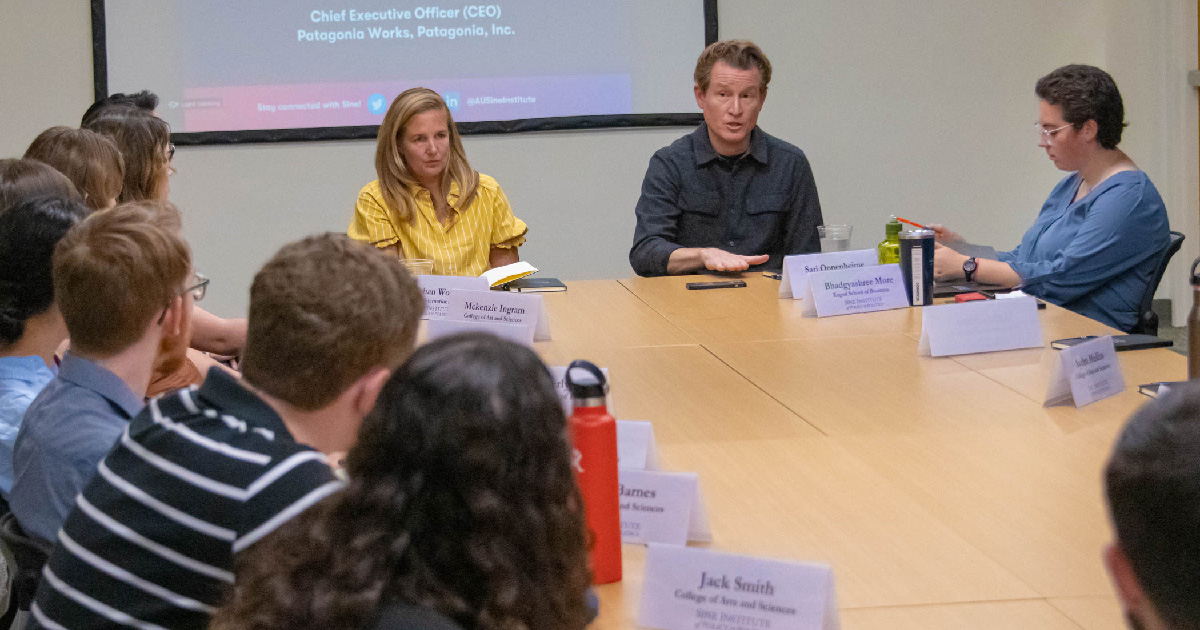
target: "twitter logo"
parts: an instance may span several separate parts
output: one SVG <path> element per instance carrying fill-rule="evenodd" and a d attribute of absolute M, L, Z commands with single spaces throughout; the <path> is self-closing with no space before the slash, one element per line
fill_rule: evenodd
<path fill-rule="evenodd" d="M 378 115 L 385 113 L 386 107 L 386 101 L 383 95 L 377 93 L 371 95 L 368 99 L 368 109 L 370 113 Z"/>

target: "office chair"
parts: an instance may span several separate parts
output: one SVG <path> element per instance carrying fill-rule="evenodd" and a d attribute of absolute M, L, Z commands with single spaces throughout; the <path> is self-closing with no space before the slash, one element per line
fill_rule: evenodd
<path fill-rule="evenodd" d="M 10 594 L 10 606 L 27 613 L 32 605 L 34 595 L 39 583 L 42 569 L 47 560 L 52 547 L 48 542 L 32 538 L 23 531 L 12 512 L 0 516 L 0 540 L 9 550 L 16 561 L 17 566 L 9 569 L 13 571 L 12 588 Z"/>
<path fill-rule="evenodd" d="M 1180 249 L 1185 236 L 1181 233 L 1176 231 L 1170 231 L 1168 246 L 1163 250 L 1156 270 L 1141 299 L 1139 307 L 1139 319 L 1128 332 L 1132 334 L 1140 334 L 1157 335 L 1159 324 L 1158 315 L 1151 309 L 1154 296 L 1170 260 Z"/>

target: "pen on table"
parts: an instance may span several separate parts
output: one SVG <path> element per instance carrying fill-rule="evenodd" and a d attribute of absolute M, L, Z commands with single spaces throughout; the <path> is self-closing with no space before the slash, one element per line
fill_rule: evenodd
<path fill-rule="evenodd" d="M 919 228 L 926 229 L 931 229 L 926 226 L 900 217 L 895 217 L 897 221 L 899 221 Z"/>

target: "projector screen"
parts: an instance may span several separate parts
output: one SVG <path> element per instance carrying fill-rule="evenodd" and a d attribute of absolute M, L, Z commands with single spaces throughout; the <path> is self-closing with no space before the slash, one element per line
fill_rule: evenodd
<path fill-rule="evenodd" d="M 442 95 L 464 134 L 576 128 L 698 124 L 701 119 L 692 96 L 692 71 L 699 52 L 716 37 L 716 0 L 479 0 L 490 4 L 417 4 L 411 0 L 261 0 L 93 0 L 93 31 L 97 98 L 113 93 L 151 90 L 160 96 L 159 115 L 172 125 L 175 143 L 189 144 L 373 137 L 393 98 L 407 88 L 424 85 Z"/>

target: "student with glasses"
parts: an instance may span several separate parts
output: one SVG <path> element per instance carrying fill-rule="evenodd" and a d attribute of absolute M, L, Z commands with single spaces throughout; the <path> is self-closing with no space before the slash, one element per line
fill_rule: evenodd
<path fill-rule="evenodd" d="M 354 446 L 364 419 L 393 372 L 412 352 L 425 303 L 417 283 L 394 258 L 340 235 L 325 234 L 284 246 L 256 275 L 250 289 L 248 341 L 241 380 L 212 369 L 204 385 L 150 401 L 103 460 L 62 527 L 31 608 L 31 628 L 107 629 L 115 626 L 205 630 L 233 584 L 236 561 L 271 541 L 277 528 L 343 487 L 328 465 Z M 564 447 L 562 405 L 556 405 L 558 440 Z M 549 375 L 541 368 L 550 399 L 557 403 Z M 585 571 L 580 528 L 577 557 Z M 392 446 L 391 440 L 377 442 L 372 453 Z M 183 285 L 201 291 L 203 279 Z M 559 461 L 538 450 L 539 461 Z M 575 492 L 573 483 L 561 485 L 557 489 Z M 306 556 L 316 551 L 292 547 Z"/>
<path fill-rule="evenodd" d="M 1169 226 L 1165 206 L 1153 183 L 1118 146 L 1125 125 L 1122 99 L 1112 76 L 1093 66 L 1073 65 L 1061 67 L 1037 81 L 1035 92 L 1039 98 L 1038 142 L 1058 169 L 1071 172 L 1053 190 L 1016 250 L 1000 253 L 996 261 L 963 256 L 952 248 L 962 238 L 940 225 L 933 226 L 942 245 L 935 250 L 935 277 L 940 280 L 963 279 L 1014 287 L 1119 329 L 1130 330 L 1138 320 L 1140 298 L 1155 275 L 1160 255 L 1169 243 Z"/>
<path fill-rule="evenodd" d="M 155 398 L 182 388 L 204 383 L 206 370 L 218 364 L 204 355 L 199 355 L 193 360 L 196 351 L 189 351 L 189 343 L 193 335 L 189 334 L 167 337 L 160 343 L 159 351 L 156 357 L 150 383 L 145 392 L 145 398 Z M 189 278 L 187 287 L 179 294 L 189 296 L 193 305 L 189 325 L 194 327 L 194 316 L 199 308 L 194 304 L 204 298 L 209 279 L 198 273 L 193 273 Z M 164 308 L 159 320 L 164 319 L 168 310 Z"/>
<path fill-rule="evenodd" d="M 190 250 L 180 233 L 180 213 L 167 203 L 141 202 L 94 213 L 66 234 L 56 247 L 52 271 L 55 298 L 72 343 L 57 374 L 29 406 L 16 439 L 14 454 L 14 480 L 10 504 L 17 519 L 30 536 L 52 542 L 78 495 L 96 471 L 97 466 L 144 404 L 144 398 L 160 348 L 174 340 L 187 347 L 194 289 Z"/>
<path fill-rule="evenodd" d="M 173 163 L 176 148 L 170 139 L 170 127 L 166 122 L 134 104 L 119 101 L 89 112 L 85 127 L 108 137 L 116 144 L 124 161 L 125 173 L 124 185 L 120 194 L 120 202 L 150 200 L 167 201 L 170 193 L 170 178 L 176 172 Z M 205 352 L 226 356 L 239 356 L 245 346 L 246 322 L 245 318 L 221 318 L 196 306 L 193 315 L 194 332 L 192 346 L 197 352 L 189 353 L 190 373 L 201 374 L 213 363 L 201 354 Z M 189 384 L 200 384 L 199 379 Z"/>

